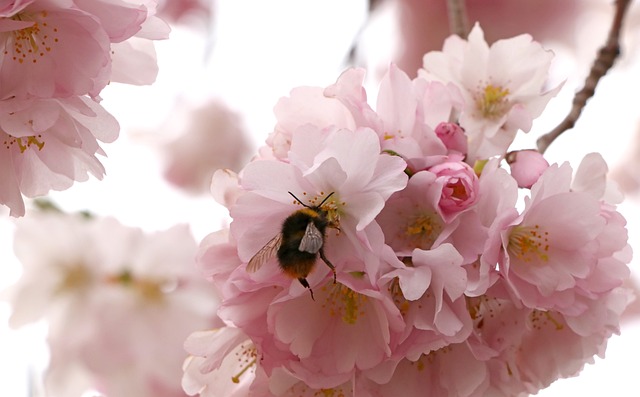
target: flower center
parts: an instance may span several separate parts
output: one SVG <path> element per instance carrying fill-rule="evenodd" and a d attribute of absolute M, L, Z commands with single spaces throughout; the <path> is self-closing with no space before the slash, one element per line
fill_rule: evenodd
<path fill-rule="evenodd" d="M 549 249 L 548 239 L 549 233 L 541 231 L 539 225 L 534 225 L 533 227 L 525 226 L 518 226 L 512 229 L 509 239 L 507 250 L 510 255 L 522 262 L 529 263 L 536 261 L 547 262 L 549 259 L 548 253 Z"/>
<path fill-rule="evenodd" d="M 442 226 L 440 222 L 440 218 L 436 214 L 424 213 L 423 214 L 419 214 L 414 217 L 408 223 L 405 232 L 406 237 L 412 241 L 414 247 L 418 248 L 427 249 L 431 248 L 434 242 L 442 230 Z"/>
<path fill-rule="evenodd" d="M 107 283 L 116 284 L 127 288 L 131 288 L 142 296 L 143 300 L 154 302 L 159 302 L 163 301 L 165 294 L 171 289 L 167 282 L 160 280 L 156 280 L 148 278 L 136 277 L 127 269 L 116 275 L 106 278 Z"/>
<path fill-rule="evenodd" d="M 57 292 L 62 293 L 62 292 L 75 291 L 85 288 L 92 282 L 92 275 L 88 268 L 80 263 L 72 266 L 66 267 L 63 277 L 57 288 Z"/>
<path fill-rule="evenodd" d="M 360 317 L 366 315 L 362 307 L 368 301 L 368 296 L 357 293 L 346 286 L 338 283 L 330 287 L 331 289 L 324 302 L 322 307 L 327 309 L 332 317 L 339 316 L 345 324 L 355 324 Z M 325 290 L 328 286 L 324 286 L 321 290 Z"/>
<path fill-rule="evenodd" d="M 461 202 L 467 200 L 469 197 L 466 186 L 460 178 L 453 178 L 445 187 L 445 191 L 449 193 L 448 197 L 452 198 L 457 201 Z"/>
<path fill-rule="evenodd" d="M 41 140 L 43 136 L 39 134 L 38 136 L 14 137 L 7 134 L 8 138 L 3 141 L 4 146 L 8 149 L 12 148 L 15 143 L 22 154 L 33 145 L 37 147 L 39 151 L 42 150 L 45 144 L 46 143 Z"/>
<path fill-rule="evenodd" d="M 236 375 L 232 376 L 231 380 L 236 384 L 240 382 L 240 378 L 250 369 L 256 365 L 258 356 L 256 347 L 252 342 L 247 345 L 243 343 L 235 353 L 236 359 L 237 359 L 240 370 Z"/>
<path fill-rule="evenodd" d="M 474 325 L 475 331 L 481 334 L 485 324 L 485 320 L 491 321 L 503 311 L 503 304 L 499 299 L 485 295 L 482 295 L 477 297 L 466 297 L 466 306 Z"/>
<path fill-rule="evenodd" d="M 480 92 L 476 94 L 475 103 L 476 101 L 476 108 L 482 117 L 492 119 L 501 117 L 506 113 L 509 107 L 509 99 L 508 101 L 509 90 L 500 86 L 495 86 L 491 84 L 487 84 Z"/>
<path fill-rule="evenodd" d="M 5 48 L 4 55 L 21 64 L 28 60 L 32 63 L 37 63 L 39 57 L 43 57 L 44 55 L 52 50 L 52 43 L 58 43 L 58 38 L 54 36 L 58 32 L 57 28 L 50 29 L 46 21 L 33 21 L 32 25 L 21 29 L 12 31 L 7 44 Z M 12 20 L 17 21 L 31 20 L 31 18 L 24 13 L 11 17 Z M 46 11 L 41 11 L 37 16 L 44 20 L 48 15 Z M 12 49 L 12 53 L 10 56 L 10 49 Z"/>

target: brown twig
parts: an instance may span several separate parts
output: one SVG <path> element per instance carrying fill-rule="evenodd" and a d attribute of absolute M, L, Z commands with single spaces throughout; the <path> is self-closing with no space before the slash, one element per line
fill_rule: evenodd
<path fill-rule="evenodd" d="M 465 2 L 465 0 L 447 0 L 448 15 L 451 34 L 455 34 L 464 39 L 468 38 L 467 37 L 468 31 L 468 23 Z"/>
<path fill-rule="evenodd" d="M 628 8 L 630 0 L 616 0 L 616 6 L 614 18 L 605 44 L 598 52 L 597 56 L 585 81 L 584 86 L 574 97 L 571 110 L 561 123 L 548 133 L 537 139 L 537 146 L 540 153 L 544 153 L 551 143 L 565 131 L 574 127 L 576 122 L 580 116 L 588 100 L 594 95 L 596 87 L 599 81 L 609 70 L 613 65 L 615 60 L 620 54 L 620 45 L 619 41 L 622 22 Z"/>

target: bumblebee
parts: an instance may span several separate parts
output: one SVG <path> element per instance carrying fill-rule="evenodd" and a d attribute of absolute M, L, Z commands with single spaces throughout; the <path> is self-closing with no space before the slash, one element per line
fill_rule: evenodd
<path fill-rule="evenodd" d="M 326 227 L 338 228 L 335 224 L 329 220 L 327 211 L 322 208 L 323 204 L 332 196 L 334 192 L 325 197 L 318 206 L 310 206 L 305 204 L 292 193 L 288 192 L 298 203 L 305 207 L 296 211 L 285 219 L 282 225 L 280 233 L 273 238 L 252 257 L 246 268 L 248 272 L 254 272 L 275 255 L 277 255 L 279 266 L 284 273 L 293 278 L 297 278 L 302 285 L 310 290 L 312 299 L 314 299 L 313 292 L 306 278 L 315 265 L 318 255 L 331 270 L 333 274 L 334 284 L 336 280 L 336 272 L 335 267 L 326 257 L 323 251 Z"/>

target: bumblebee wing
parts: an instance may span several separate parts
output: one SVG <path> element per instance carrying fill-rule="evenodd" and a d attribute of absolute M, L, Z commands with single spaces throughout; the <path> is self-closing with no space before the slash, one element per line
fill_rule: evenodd
<path fill-rule="evenodd" d="M 298 250 L 304 252 L 308 252 L 314 254 L 319 251 L 323 244 L 324 237 L 312 221 L 310 221 L 307 225 L 303 238 L 302 237 Z"/>
<path fill-rule="evenodd" d="M 247 272 L 252 273 L 258 271 L 262 266 L 265 263 L 274 257 L 281 245 L 282 241 L 282 235 L 283 234 L 279 233 L 262 247 L 249 261 L 246 268 Z"/>

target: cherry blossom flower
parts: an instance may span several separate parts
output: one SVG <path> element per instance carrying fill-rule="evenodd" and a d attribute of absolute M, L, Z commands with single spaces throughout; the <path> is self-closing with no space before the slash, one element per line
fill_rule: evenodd
<path fill-rule="evenodd" d="M 398 340 L 400 344 L 394 351 L 394 359 L 405 358 L 414 361 L 423 355 L 454 343 L 464 342 L 471 331 L 471 321 L 463 294 L 466 289 L 466 272 L 462 265 L 462 257 L 451 244 L 443 244 L 434 249 L 428 250 L 415 249 L 410 259 L 405 258 L 403 263 L 408 263 L 384 275 L 381 280 L 389 280 L 388 288 L 405 321 L 406 327 Z"/>
<path fill-rule="evenodd" d="M 84 373 L 84 384 L 107 395 L 175 396 L 180 389 L 179 379 L 184 358 L 183 341 L 193 330 L 219 325 L 213 321 L 216 297 L 209 284 L 198 275 L 193 264 L 196 245 L 186 226 L 177 226 L 168 230 L 147 235 L 140 230 L 122 226 L 115 220 L 56 214 L 34 214 L 18 221 L 15 237 L 15 252 L 24 267 L 23 277 L 11 289 L 12 314 L 10 321 L 14 327 L 43 318 L 49 323 L 48 342 L 51 348 L 51 363 L 45 375 L 47 392 L 61 396 L 78 395 L 76 390 L 67 388 L 71 377 Z"/>
<path fill-rule="evenodd" d="M 456 87 L 435 82 L 428 83 L 423 80 L 412 80 L 401 70 L 392 64 L 388 72 L 382 80 L 375 110 L 368 104 L 364 85 L 365 70 L 357 68 L 346 69 L 334 84 L 322 89 L 315 87 L 300 87 L 292 90 L 290 97 L 281 99 L 274 110 L 279 122 L 267 141 L 277 158 L 284 158 L 291 143 L 291 136 L 296 129 L 306 124 L 312 124 L 320 128 L 346 128 L 352 130 L 357 127 L 368 127 L 378 134 L 383 151 L 400 154 L 405 159 L 421 158 L 427 155 L 444 155 L 447 151 L 442 140 L 435 135 L 434 128 L 442 122 L 448 121 L 454 109 L 461 106 L 462 100 Z"/>
<path fill-rule="evenodd" d="M 97 103 L 85 97 L 71 97 L 62 99 L 8 99 L 0 102 L 0 134 L 2 138 L 4 155 L 0 156 L 3 170 L 0 193 L 0 203 L 10 206 L 12 216 L 24 216 L 24 206 L 21 195 L 34 197 L 46 194 L 50 190 L 62 190 L 71 186 L 74 181 L 86 181 L 89 173 L 100 180 L 104 174 L 104 169 L 95 154 L 105 155 L 97 141 L 112 142 L 117 137 L 119 128 L 117 121 Z"/>
<path fill-rule="evenodd" d="M 469 156 L 470 160 L 486 158 L 504 153 L 513 140 L 518 129 L 528 133 L 531 127 L 533 119 L 541 114 L 548 101 L 559 91 L 561 85 L 547 92 L 542 92 L 553 54 L 545 50 L 528 35 L 524 34 L 510 39 L 499 40 L 490 46 L 485 42 L 482 29 L 477 23 L 469 34 L 468 41 L 454 35 L 446 40 L 442 52 L 431 52 L 425 55 L 423 69 L 419 71 L 419 76 L 431 80 L 455 83 L 460 89 L 465 103 L 459 119 L 460 126 L 465 130 L 469 137 Z"/>
<path fill-rule="evenodd" d="M 278 122 L 267 140 L 267 144 L 272 148 L 274 157 L 282 159 L 286 158 L 291 145 L 292 134 L 300 127 L 307 124 L 312 124 L 320 128 L 332 127 L 354 129 L 356 125 L 355 121 L 347 108 L 339 101 L 324 95 L 324 89 L 319 87 L 298 87 L 290 91 L 290 96 L 281 98 L 273 109 Z M 363 91 L 361 95 L 366 95 Z"/>
<path fill-rule="evenodd" d="M 364 71 L 360 69 L 349 69 L 342 74 L 336 83 L 325 90 L 325 95 L 340 100 L 351 113 L 357 124 L 369 127 L 378 133 L 383 150 L 397 154 L 408 160 L 411 166 L 412 160 L 418 160 L 418 164 L 411 167 L 417 170 L 422 169 L 422 159 L 427 156 L 444 155 L 448 151 L 444 143 L 433 130 L 442 122 L 448 121 L 455 109 L 461 106 L 462 101 L 455 86 L 432 82 L 428 83 L 421 79 L 411 80 L 406 73 L 392 64 L 381 82 L 375 111 L 368 105 L 363 87 Z"/>
<path fill-rule="evenodd" d="M 377 219 L 383 229 L 386 243 L 390 245 L 398 256 L 410 256 L 415 248 L 427 250 L 432 249 L 445 242 L 453 242 L 463 256 L 465 264 L 475 261 L 482 251 L 486 232 L 475 212 L 470 212 L 457 218 L 445 218 L 440 208 L 440 204 L 446 184 L 446 179 L 439 178 L 430 171 L 420 171 L 410 178 L 407 188 L 393 195 L 389 200 Z"/>
<path fill-rule="evenodd" d="M 619 333 L 619 317 L 631 298 L 628 290 L 616 289 L 602 299 L 592 302 L 587 312 L 576 317 L 569 316 L 553 311 L 539 310 L 519 307 L 495 287 L 491 293 L 472 299 L 469 303 L 474 320 L 474 333 L 469 343 L 475 356 L 483 358 L 489 371 L 492 394 L 506 396 L 525 394 L 534 394 L 558 378 L 575 376 L 587 362 L 593 362 L 593 355 L 602 355 L 608 338 L 615 333 Z"/>
<path fill-rule="evenodd" d="M 362 279 L 342 277 L 338 283 L 325 285 L 318 290 L 316 299 L 322 304 L 310 305 L 308 297 L 299 297 L 293 300 L 276 302 L 269 307 L 267 320 L 270 327 L 273 327 L 277 341 L 285 343 L 296 358 L 289 361 L 286 365 L 287 369 L 311 388 L 332 388 L 344 383 L 353 377 L 357 370 L 371 369 L 391 356 L 392 336 L 402 329 L 403 324 L 398 310 L 388 296 L 369 285 Z M 305 312 L 305 321 L 301 324 L 298 315 Z"/>
<path fill-rule="evenodd" d="M 400 361 L 389 379 L 378 378 L 377 374 L 367 373 L 359 382 L 358 395 L 370 397 L 383 397 L 391 395 L 399 395 L 416 396 L 420 395 L 445 396 L 483 396 L 489 385 L 488 369 L 486 363 L 476 360 L 472 352 L 464 342 L 459 344 L 452 344 L 424 355 L 415 360 L 404 360 Z"/>
<path fill-rule="evenodd" d="M 146 17 L 138 26 L 134 35 L 125 40 L 113 40 L 111 47 L 112 71 L 110 81 L 136 85 L 149 85 L 155 81 L 158 73 L 158 67 L 153 40 L 169 39 L 170 27 L 166 22 L 156 15 L 157 0 L 128 0 L 120 5 L 126 10 L 142 10 L 146 11 Z M 104 11 L 109 8 L 103 7 Z"/>
<path fill-rule="evenodd" d="M 550 41 L 563 43 L 568 47 L 576 46 L 575 30 L 580 22 L 582 13 L 593 12 L 592 3 L 575 0 L 567 0 L 560 2 L 541 2 L 537 0 L 469 0 L 465 2 L 466 13 L 470 21 L 481 21 L 488 42 L 524 33 L 528 33 L 543 43 Z M 397 3 L 397 18 L 395 22 L 399 31 L 402 51 L 397 51 L 392 58 L 403 70 L 413 73 L 421 67 L 424 54 L 441 49 L 442 43 L 451 33 L 446 5 L 438 0 L 402 0 Z"/>
<path fill-rule="evenodd" d="M 585 310 L 585 303 L 580 297 L 597 297 L 619 285 L 626 276 L 626 261 L 630 259 L 625 254 L 627 236 L 624 219 L 609 205 L 605 205 L 600 199 L 604 191 L 604 180 L 600 181 L 599 195 L 570 189 L 572 169 L 568 164 L 550 166 L 533 187 L 524 212 L 503 235 L 505 254 L 502 271 L 514 293 L 527 307 L 548 309 L 575 316 Z M 622 269 L 614 271 L 611 278 L 603 275 L 602 266 Z"/>
<path fill-rule="evenodd" d="M 13 96 L 22 97 L 29 95 L 44 98 L 90 94 L 95 97 L 108 82 L 111 70 L 110 53 L 110 39 L 100 23 L 94 16 L 76 7 L 63 6 L 60 2 L 41 0 L 30 2 L 24 7 L 17 8 L 0 20 L 0 50 L 5 54 L 0 61 L 0 98 L 5 99 Z"/>
<path fill-rule="evenodd" d="M 188 395 L 198 395 L 202 397 L 246 396 L 255 376 L 256 369 L 259 365 L 256 347 L 240 329 L 229 327 L 223 327 L 215 330 L 196 332 L 190 335 L 185 342 L 185 349 L 190 355 L 184 363 L 184 375 L 182 379 L 182 387 Z"/>
<path fill-rule="evenodd" d="M 135 5 L 135 2 L 119 0 L 73 0 L 76 7 L 94 16 L 98 19 L 102 28 L 104 29 L 112 43 L 121 42 L 131 37 L 141 29 L 141 25 L 147 18 L 147 12 L 146 7 L 141 4 Z M 143 3 L 141 0 L 137 3 Z"/>

